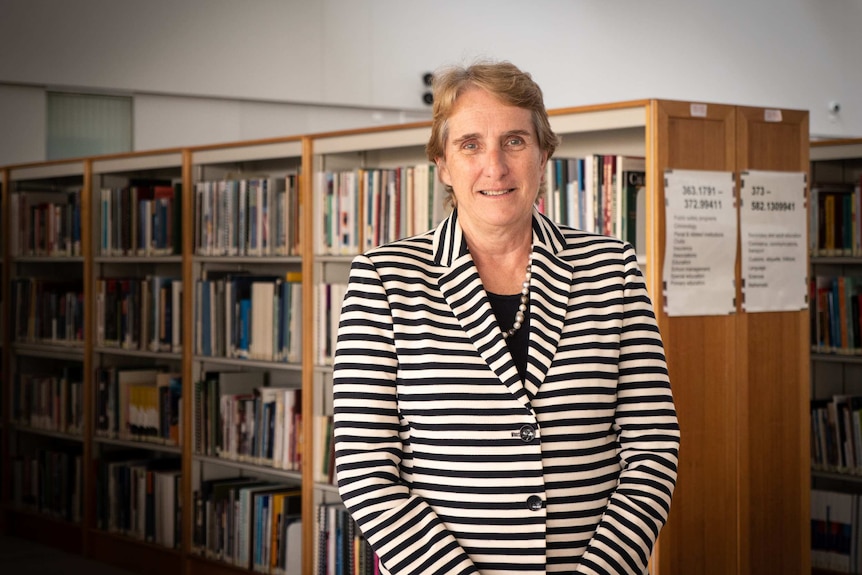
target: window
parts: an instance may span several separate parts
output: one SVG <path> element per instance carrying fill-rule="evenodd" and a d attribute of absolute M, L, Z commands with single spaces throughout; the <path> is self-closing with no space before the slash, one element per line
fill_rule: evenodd
<path fill-rule="evenodd" d="M 46 154 L 48 160 L 126 152 L 132 151 L 132 97 L 52 92 L 47 92 L 47 139 Z"/>

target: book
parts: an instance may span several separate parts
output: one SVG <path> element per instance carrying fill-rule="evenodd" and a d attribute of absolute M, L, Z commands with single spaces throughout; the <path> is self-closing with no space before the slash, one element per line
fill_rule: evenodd
<path fill-rule="evenodd" d="M 646 171 L 644 158 L 627 156 L 617 156 L 616 194 L 619 200 L 619 207 L 616 213 L 618 237 L 631 244 L 639 254 L 644 253 L 646 247 L 645 240 L 645 217 Z"/>
<path fill-rule="evenodd" d="M 851 568 L 851 555 L 854 549 L 858 552 L 858 531 L 859 527 L 858 512 L 858 495 L 814 489 L 811 492 L 811 567 L 830 570 L 839 573 L 848 573 L 855 572 L 855 565 Z"/>

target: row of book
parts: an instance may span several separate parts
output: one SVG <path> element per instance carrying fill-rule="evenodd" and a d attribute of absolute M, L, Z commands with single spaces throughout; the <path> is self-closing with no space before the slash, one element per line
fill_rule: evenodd
<path fill-rule="evenodd" d="M 267 386 L 267 373 L 260 371 L 241 372 L 207 372 L 202 380 L 195 383 L 195 452 L 202 455 L 213 456 L 281 469 L 300 471 L 302 462 L 301 442 L 302 418 L 302 393 L 300 389 Z"/>
<path fill-rule="evenodd" d="M 335 470 L 334 455 L 333 416 L 329 414 L 320 414 L 314 416 L 314 436 L 315 440 L 313 446 L 314 450 L 313 457 L 313 476 L 315 481 L 320 483 L 335 484 Z"/>
<path fill-rule="evenodd" d="M 81 256 L 81 218 L 80 189 L 59 189 L 50 191 L 30 191 L 10 194 L 10 216 L 11 232 L 7 235 L 10 253 L 13 257 L 18 256 L 45 256 L 58 257 Z"/>
<path fill-rule="evenodd" d="M 836 395 L 830 398 L 816 399 L 811 400 L 811 444 L 812 464 L 815 469 L 855 474 L 862 474 L 862 396 L 848 395 Z"/>
<path fill-rule="evenodd" d="M 46 449 L 39 449 L 30 454 L 11 457 L 11 500 L 15 506 L 32 510 L 70 522 L 81 522 L 83 512 L 83 467 L 82 454 L 68 450 Z"/>
<path fill-rule="evenodd" d="M 811 567 L 837 573 L 862 574 L 862 495 L 816 489 L 811 490 Z"/>
<path fill-rule="evenodd" d="M 812 187 L 809 205 L 809 251 L 812 256 L 862 256 L 862 202 L 862 192 L 859 185 L 847 184 L 835 184 L 827 185 L 819 184 Z"/>
<path fill-rule="evenodd" d="M 81 281 L 58 281 L 36 278 L 13 278 L 11 282 L 12 336 L 17 342 L 63 344 L 82 344 L 84 340 L 84 295 Z"/>
<path fill-rule="evenodd" d="M 195 186 L 195 254 L 203 256 L 281 256 L 300 255 L 299 202 L 298 177 L 292 173 L 283 176 L 198 182 Z"/>
<path fill-rule="evenodd" d="M 317 529 L 315 533 L 315 546 L 316 554 L 313 564 L 313 574 L 318 575 L 340 574 L 361 575 L 377 575 L 380 571 L 379 558 L 342 504 L 321 504 L 317 508 Z"/>
<path fill-rule="evenodd" d="M 12 393 L 12 419 L 15 423 L 33 428 L 78 435 L 83 432 L 83 381 L 81 365 L 68 365 L 61 368 L 60 373 L 16 373 L 13 378 Z"/>
<path fill-rule="evenodd" d="M 116 452 L 99 459 L 97 468 L 96 523 L 98 528 L 111 533 L 115 533 L 171 548 L 178 548 L 181 543 L 181 521 L 182 497 L 180 462 L 179 458 L 140 458 L 140 453 Z"/>
<path fill-rule="evenodd" d="M 195 355 L 210 357 L 222 357 L 282 362 L 299 362 L 302 351 L 301 325 L 302 317 L 302 296 L 301 275 L 292 271 L 282 275 L 258 275 L 238 273 L 227 273 L 222 275 L 209 271 L 206 278 L 197 281 L 195 285 Z"/>
<path fill-rule="evenodd" d="M 554 221 L 586 231 L 617 237 L 626 241 L 637 247 L 643 248 L 643 240 L 637 240 L 645 235 L 645 159 L 640 157 L 595 154 L 579 158 L 551 158 L 546 165 L 546 194 L 540 201 L 539 208 Z"/>
<path fill-rule="evenodd" d="M 812 350 L 819 353 L 862 354 L 862 325 L 860 321 L 862 289 L 862 277 L 817 275 L 810 280 L 809 289 Z"/>
<path fill-rule="evenodd" d="M 96 282 L 96 345 L 101 346 L 144 351 L 174 353 L 182 353 L 182 282 L 180 278 L 152 275 L 141 278 L 98 278 Z"/>
<path fill-rule="evenodd" d="M 161 182 L 138 182 L 125 187 L 100 189 L 99 210 L 100 215 L 99 244 L 100 254 L 104 256 L 163 256 L 181 253 L 182 240 L 181 229 L 181 183 Z"/>
<path fill-rule="evenodd" d="M 302 562 L 301 490 L 297 485 L 271 482 L 248 477 L 232 477 L 202 480 L 194 493 L 193 550 L 203 556 L 257 572 L 282 575 L 300 575 Z"/>
<path fill-rule="evenodd" d="M 378 245 L 423 232 L 433 227 L 446 216 L 450 207 L 446 201 L 447 193 L 438 176 L 436 166 L 428 164 L 390 168 L 360 169 L 339 172 L 321 171 L 315 174 L 314 188 L 315 214 L 319 214 L 316 223 L 314 253 L 324 255 L 353 255 Z M 539 198 L 539 209 L 557 222 L 587 231 L 616 236 L 633 244 L 643 243 L 645 215 L 645 159 L 636 157 L 594 154 L 579 158 L 553 158 L 546 165 L 546 193 Z"/>
<path fill-rule="evenodd" d="M 347 284 L 329 283 L 322 283 L 315 286 L 316 293 L 314 311 L 315 335 L 317 339 L 315 351 L 315 362 L 319 365 L 331 365 L 334 357 L 336 343 L 342 303 L 347 291 Z"/>
<path fill-rule="evenodd" d="M 95 373 L 96 389 L 96 413 L 95 434 L 99 437 L 147 442 L 170 445 L 179 445 L 182 431 L 182 374 L 152 367 L 125 367 L 109 366 L 97 368 Z"/>
<path fill-rule="evenodd" d="M 372 247 L 426 231 L 444 218 L 447 211 L 445 190 L 437 175 L 437 167 L 431 163 L 391 168 L 361 168 L 342 172 L 322 171 L 315 173 L 314 186 L 314 212 L 317 216 L 314 234 L 315 241 L 314 252 L 320 255 L 350 255 L 359 253 Z"/>

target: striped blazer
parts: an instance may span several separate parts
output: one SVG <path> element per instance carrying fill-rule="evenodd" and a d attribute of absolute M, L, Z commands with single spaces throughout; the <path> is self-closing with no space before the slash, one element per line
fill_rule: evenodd
<path fill-rule="evenodd" d="M 383 574 L 542 574 L 546 573 L 643 574 L 659 530 L 666 520 L 676 479 L 679 432 L 660 335 L 632 246 L 615 239 L 558 226 L 534 210 L 527 369 L 522 380 L 500 331 L 458 223 L 456 210 L 433 231 L 374 249 L 354 259 L 342 309 L 334 365 L 335 456 L 338 485 L 342 500 L 378 555 Z"/>

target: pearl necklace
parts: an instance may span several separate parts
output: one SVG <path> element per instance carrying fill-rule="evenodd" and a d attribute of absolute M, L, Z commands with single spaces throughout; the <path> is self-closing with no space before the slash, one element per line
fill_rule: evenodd
<path fill-rule="evenodd" d="M 525 279 L 522 283 L 522 286 L 518 310 L 515 315 L 515 320 L 513 326 L 502 334 L 504 339 L 505 340 L 514 335 L 523 324 L 529 299 L 529 290 L 531 275 L 531 268 L 532 254 L 531 254 L 526 267 Z"/>

